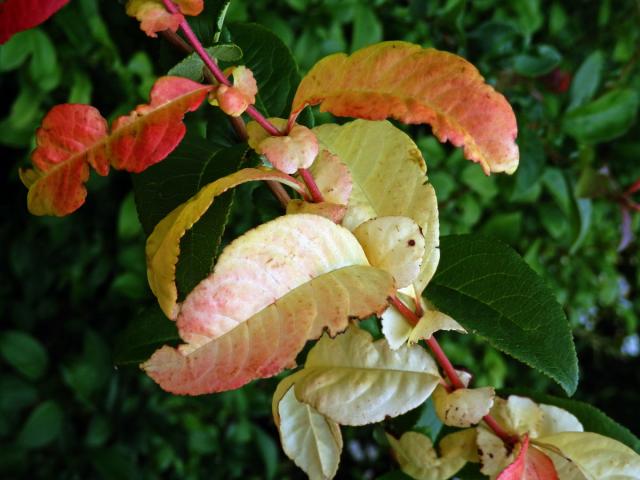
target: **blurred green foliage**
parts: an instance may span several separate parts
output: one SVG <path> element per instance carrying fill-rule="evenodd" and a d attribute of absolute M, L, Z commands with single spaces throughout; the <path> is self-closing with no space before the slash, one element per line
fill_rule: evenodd
<path fill-rule="evenodd" d="M 270 398 L 276 381 L 257 382 L 237 392 L 194 398 L 166 395 L 134 367 L 114 367 L 116 341 L 139 310 L 154 304 L 145 277 L 143 230 L 137 218 L 129 178 L 123 174 L 90 178 L 88 203 L 69 218 L 34 218 L 26 213 L 26 191 L 18 180 L 17 169 L 26 165 L 37 126 L 48 109 L 62 102 L 92 103 L 111 119 L 145 100 L 152 81 L 183 58 L 162 40 L 147 39 L 117 1 L 74 0 L 43 26 L 18 34 L 0 48 L 0 84 L 4 99 L 0 115 L 0 138 L 5 182 L 0 237 L 2 244 L 0 295 L 0 477 L 5 478 L 301 478 L 301 473 L 283 456 L 270 416 Z M 463 159 L 460 151 L 438 143 L 424 126 L 407 128 L 423 151 L 439 199 L 442 233 L 476 232 L 496 236 L 515 247 L 556 292 L 574 328 L 582 375 L 577 395 L 639 433 L 636 410 L 640 394 L 633 386 L 640 382 L 638 325 L 640 276 L 637 239 L 619 250 L 621 239 L 640 231 L 638 214 L 624 224 L 619 195 L 640 176 L 640 126 L 637 117 L 640 88 L 640 8 L 636 1 L 555 1 L 445 0 L 440 1 L 286 0 L 257 2 L 234 0 L 226 20 L 257 22 L 276 32 L 291 49 L 303 72 L 325 54 L 352 50 L 385 39 L 401 39 L 458 53 L 470 60 L 514 104 L 520 127 L 521 167 L 514 176 L 483 177 L 481 170 Z M 443 335 L 443 343 L 455 362 L 476 372 L 479 383 L 559 392 L 544 378 L 469 336 Z M 341 473 L 346 478 L 378 478 L 393 469 L 379 426 L 346 430 Z M 265 200 L 267 210 L 273 206 L 262 189 L 244 188 L 236 192 L 234 234 L 247 228 L 256 220 L 242 208 Z M 413 427 L 435 436 L 440 428 L 429 404 L 385 425 L 391 432 Z"/>

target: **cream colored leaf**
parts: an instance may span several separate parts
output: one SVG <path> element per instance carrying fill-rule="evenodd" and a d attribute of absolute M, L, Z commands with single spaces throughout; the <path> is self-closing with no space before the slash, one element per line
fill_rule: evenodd
<path fill-rule="evenodd" d="M 303 370 L 304 374 L 295 384 L 296 396 L 302 401 L 311 405 L 321 413 L 342 425 L 363 425 L 378 422 L 387 417 L 395 417 L 420 405 L 428 398 L 440 380 L 438 370 L 434 361 L 424 349 L 406 347 L 393 351 L 384 339 L 374 342 L 370 334 L 362 329 L 353 326 L 334 340 L 324 335 L 309 353 Z"/>
<path fill-rule="evenodd" d="M 390 347 L 395 350 L 406 344 L 413 329 L 413 327 L 396 308 L 390 305 L 381 316 L 381 321 L 382 331 Z M 397 296 L 410 310 L 415 311 L 415 303 L 413 300 L 415 292 L 412 285 L 398 291 Z"/>
<path fill-rule="evenodd" d="M 543 423 L 543 417 L 544 413 L 540 406 L 527 397 L 511 395 L 506 401 L 500 398 L 496 398 L 491 413 L 495 417 L 497 421 L 511 433 L 521 435 L 528 433 L 531 438 L 536 438 Z"/>
<path fill-rule="evenodd" d="M 386 307 L 387 298 L 395 292 L 392 278 L 386 272 L 369 266 L 361 248 L 349 231 L 320 216 L 301 214 L 280 217 L 253 230 L 231 243 L 221 255 L 213 273 L 196 287 L 182 305 L 178 319 L 179 334 L 187 343 L 177 349 L 166 346 L 156 351 L 142 367 L 163 388 L 174 393 L 197 395 L 237 388 L 254 379 L 269 377 L 295 365 L 295 358 L 308 340 L 320 337 L 325 328 L 331 336 L 343 331 L 351 318 L 360 318 L 379 313 Z"/>
<path fill-rule="evenodd" d="M 400 466 L 402 471 L 416 480 L 445 480 L 450 478 L 462 468 L 467 462 L 467 458 L 473 454 L 468 453 L 469 449 L 473 450 L 473 437 L 464 431 L 451 434 L 443 438 L 440 444 L 443 455 L 439 458 L 431 440 L 426 436 L 420 433 L 410 431 L 403 434 L 399 440 L 388 434 L 386 436 L 389 442 L 396 460 Z"/>
<path fill-rule="evenodd" d="M 552 435 L 557 433 L 570 432 L 581 432 L 584 430 L 582 425 L 578 419 L 572 414 L 565 410 L 555 406 L 543 404 L 539 404 L 540 408 L 543 412 L 542 419 L 538 432 L 538 436 L 540 437 Z"/>
<path fill-rule="evenodd" d="M 177 296 L 177 289 L 175 281 L 175 275 L 180 249 L 180 240 L 185 234 L 202 216 L 211 206 L 215 198 L 228 190 L 248 181 L 269 180 L 281 182 L 301 192 L 305 188 L 292 178 L 277 171 L 247 168 L 219 179 L 205 186 L 192 198 L 177 207 L 156 225 L 146 244 L 147 270 L 148 282 L 164 313 L 171 319 L 175 319 L 178 313 Z"/>
<path fill-rule="evenodd" d="M 439 441 L 439 446 L 441 457 L 450 458 L 460 457 L 469 462 L 477 463 L 479 462 L 479 458 L 477 450 L 477 432 L 475 428 L 467 429 L 448 434 Z"/>
<path fill-rule="evenodd" d="M 425 252 L 419 276 L 415 283 L 418 296 L 432 277 L 439 260 L 439 231 L 437 201 L 433 187 L 426 182 L 426 166 L 419 149 L 407 135 L 386 121 L 375 121 L 357 120 L 341 126 L 329 124 L 313 128 L 322 146 L 337 155 L 351 172 L 353 187 L 343 225 L 352 230 L 364 222 L 373 218 L 387 216 L 403 216 L 411 218 L 421 227 L 425 240 Z"/>
<path fill-rule="evenodd" d="M 515 451 L 509 452 L 504 443 L 500 438 L 483 426 L 477 429 L 477 445 L 480 462 L 482 464 L 481 471 L 484 474 L 494 478 L 516 459 Z"/>
<path fill-rule="evenodd" d="M 310 406 L 297 400 L 292 386 L 288 390 L 279 402 L 278 409 L 280 420 L 278 427 L 282 446 L 285 454 L 313 480 L 330 479 L 334 477 L 338 469 L 343 443 L 339 425 L 323 416 Z"/>
<path fill-rule="evenodd" d="M 423 339 L 429 339 L 435 332 L 443 330 L 466 333 L 466 330 L 457 322 L 449 316 L 436 310 L 426 309 L 418 324 L 412 329 L 408 339 L 409 344 L 414 344 Z"/>
<path fill-rule="evenodd" d="M 315 180 L 317 186 L 322 194 L 325 201 L 342 205 L 347 205 L 350 197 L 353 186 L 351 174 L 347 166 L 335 155 L 323 149 L 309 169 Z"/>
<path fill-rule="evenodd" d="M 293 199 L 287 204 L 286 211 L 287 214 L 296 214 L 305 213 L 317 215 L 327 218 L 335 223 L 340 223 L 343 218 L 346 211 L 346 206 L 328 202 L 312 203 L 297 199 Z"/>
<path fill-rule="evenodd" d="M 585 432 L 567 432 L 544 437 L 534 440 L 535 445 L 557 453 L 574 463 L 588 480 L 640 480 L 640 456 L 627 446 L 615 440 L 595 433 Z"/>
<path fill-rule="evenodd" d="M 411 285 L 419 273 L 425 250 L 425 240 L 417 223 L 408 217 L 396 216 L 378 217 L 364 222 L 354 229 L 353 232 L 363 248 L 370 264 L 391 273 L 395 280 L 397 287 L 402 288 Z"/>
<path fill-rule="evenodd" d="M 491 387 L 471 388 L 458 389 L 450 393 L 440 384 L 434 392 L 432 396 L 436 413 L 442 422 L 447 425 L 462 428 L 469 427 L 480 422 L 484 416 L 488 414 L 493 404 L 495 396 L 495 390 Z"/>

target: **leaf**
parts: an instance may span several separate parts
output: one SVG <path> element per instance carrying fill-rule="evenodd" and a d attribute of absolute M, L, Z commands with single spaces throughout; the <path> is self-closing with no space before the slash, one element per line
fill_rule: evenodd
<path fill-rule="evenodd" d="M 518 165 L 518 149 L 516 144 L 517 126 L 514 114 L 506 99 L 487 84 L 474 66 L 462 58 L 452 54 L 404 42 L 394 41 L 380 43 L 360 50 L 348 57 L 341 53 L 328 56 L 316 64 L 300 83 L 293 102 L 292 111 L 293 116 L 307 105 L 320 104 L 321 111 L 327 111 L 335 115 L 380 120 L 391 117 L 409 124 L 429 123 L 440 141 L 450 141 L 458 147 L 463 146 L 466 158 L 481 164 L 485 173 L 496 172 L 514 173 Z"/>
<path fill-rule="evenodd" d="M 384 339 L 373 342 L 372 336 L 366 331 L 355 326 L 334 339 L 324 336 L 309 352 L 304 368 L 295 383 L 296 397 L 315 408 L 320 413 L 342 425 L 363 425 L 381 421 L 388 417 L 393 418 L 417 407 L 429 397 L 441 379 L 435 362 L 424 349 L 404 347 L 393 351 Z"/>
<path fill-rule="evenodd" d="M 551 459 L 539 450 L 534 447 L 530 447 L 529 438 L 526 434 L 521 444 L 519 453 L 514 462 L 507 467 L 497 478 L 497 480 L 558 480 L 558 476 Z"/>
<path fill-rule="evenodd" d="M 182 120 L 185 113 L 197 109 L 211 87 L 177 77 L 163 77 L 156 82 L 150 94 L 150 104 L 138 106 L 130 115 L 120 117 L 114 121 L 108 134 L 106 121 L 95 108 L 86 105 L 68 104 L 55 106 L 45 117 L 36 134 L 37 147 L 31 158 L 36 169 L 21 171 L 21 178 L 29 189 L 28 204 L 30 212 L 36 215 L 67 215 L 81 206 L 86 196 L 84 184 L 89 177 L 89 164 L 101 175 L 107 175 L 110 163 L 114 168 L 135 172 L 140 172 L 165 158 L 183 138 L 186 128 Z"/>
<path fill-rule="evenodd" d="M 44 22 L 52 15 L 68 3 L 69 0 L 6 0 L 0 3 L 0 44 L 4 43 L 14 34 L 21 31 L 29 29 Z"/>
<path fill-rule="evenodd" d="M 204 63 L 197 53 L 194 52 L 186 57 L 167 72 L 167 75 L 184 77 L 201 83 L 204 79 Z M 222 43 L 205 49 L 211 57 L 226 62 L 237 62 L 242 58 L 243 54 L 242 50 L 237 45 L 230 43 Z"/>
<path fill-rule="evenodd" d="M 421 227 L 425 240 L 425 254 L 415 287 L 419 294 L 431 278 L 438 264 L 439 254 L 439 231 L 437 201 L 433 187 L 425 182 L 426 166 L 419 149 L 409 137 L 387 121 L 379 122 L 357 120 L 344 125 L 323 125 L 313 129 L 323 147 L 335 154 L 349 168 L 353 185 L 347 211 L 342 224 L 351 230 L 370 219 L 386 216 L 402 216 L 411 218 Z"/>
<path fill-rule="evenodd" d="M 467 333 L 465 329 L 456 321 L 447 315 L 432 308 L 426 308 L 423 315 L 416 326 L 412 329 L 408 339 L 409 343 L 412 344 L 416 343 L 422 339 L 428 340 L 435 332 L 444 330 L 449 331 L 454 331 L 462 333 Z"/>
<path fill-rule="evenodd" d="M 229 26 L 232 41 L 240 47 L 244 53 L 243 64 L 250 68 L 258 84 L 259 88 L 255 106 L 267 117 L 281 117 L 287 114 L 294 92 L 294 88 L 298 85 L 300 78 L 297 67 L 290 50 L 277 36 L 262 26 L 255 24 L 235 24 Z M 222 63 L 223 68 L 230 65 Z"/>
<path fill-rule="evenodd" d="M 567 432 L 536 439 L 535 444 L 547 450 L 558 453 L 575 464 L 589 480 L 625 480 L 640 479 L 640 456 L 622 443 L 595 433 L 581 432 Z"/>
<path fill-rule="evenodd" d="M 516 73 L 528 77 L 538 77 L 549 73 L 561 63 L 562 55 L 554 47 L 547 45 L 537 45 L 535 55 L 527 54 L 516 55 L 513 59 L 513 68 Z"/>
<path fill-rule="evenodd" d="M 319 151 L 318 140 L 312 131 L 303 125 L 295 125 L 287 135 L 279 136 L 270 136 L 261 141 L 256 148 L 257 152 L 264 155 L 273 166 L 284 173 L 292 174 L 296 172 L 301 168 L 308 168 L 313 162 Z"/>
<path fill-rule="evenodd" d="M 363 248 L 371 265 L 382 269 L 393 275 L 397 288 L 403 288 L 412 284 L 418 276 L 425 252 L 425 240 L 417 223 L 407 217 L 394 216 L 392 217 L 380 217 L 369 220 L 359 225 L 353 232 Z"/>
<path fill-rule="evenodd" d="M 233 117 L 240 117 L 247 109 L 247 108 L 255 103 L 256 96 L 258 89 L 256 81 L 251 70 L 242 65 L 235 67 L 231 67 L 224 72 L 226 75 L 231 74 L 233 78 L 233 85 L 220 84 L 215 87 L 209 98 L 209 102 L 215 106 L 219 106 L 224 113 Z"/>
<path fill-rule="evenodd" d="M 597 91 L 601 81 L 605 58 L 604 53 L 600 50 L 596 50 L 589 55 L 579 67 L 573 79 L 569 93 L 571 99 L 568 110 L 571 110 L 584 104 L 591 100 Z"/>
<path fill-rule="evenodd" d="M 333 222 L 339 224 L 343 218 L 346 211 L 346 206 L 327 202 L 312 203 L 303 201 L 298 199 L 294 199 L 288 202 L 286 209 L 286 214 L 300 214 L 305 213 L 318 215 L 329 219 Z"/>
<path fill-rule="evenodd" d="M 277 424 L 284 452 L 312 479 L 330 479 L 334 477 L 338 469 L 343 443 L 339 425 L 323 416 L 310 406 L 297 400 L 292 386 L 277 403 L 280 420 Z"/>
<path fill-rule="evenodd" d="M 614 89 L 593 101 L 580 107 L 576 108 L 565 115 L 562 124 L 563 130 L 579 142 L 589 144 L 596 144 L 609 141 L 624 135 L 635 122 L 639 104 L 639 97 L 635 91 L 628 89 Z"/>
<path fill-rule="evenodd" d="M 238 388 L 253 379 L 269 377 L 294 364 L 296 356 L 309 339 L 318 338 L 326 328 L 332 336 L 345 329 L 350 318 L 362 318 L 381 312 L 386 306 L 387 299 L 395 290 L 391 277 L 383 271 L 368 266 L 364 253 L 353 236 L 345 229 L 321 217 L 310 215 L 291 215 L 280 217 L 253 230 L 231 243 L 220 256 L 212 275 L 199 284 L 181 306 L 178 324 L 181 337 L 189 342 L 178 349 L 163 346 L 142 366 L 163 389 L 175 393 L 196 395 Z"/>
<path fill-rule="evenodd" d="M 138 214 L 146 234 L 150 235 L 157 223 L 179 205 L 193 196 L 204 186 L 220 178 L 235 172 L 241 167 L 245 159 L 246 145 L 242 144 L 229 148 L 214 144 L 188 132 L 185 138 L 175 151 L 162 162 L 133 177 L 133 181 Z M 181 301 L 203 278 L 209 274 L 218 255 L 223 235 L 226 229 L 235 193 L 231 191 L 217 197 L 213 204 L 191 229 L 180 240 L 180 255 L 176 269 L 176 283 Z"/>
<path fill-rule="evenodd" d="M 206 212 L 214 202 L 215 198 L 230 189 L 250 181 L 266 180 L 279 181 L 299 190 L 304 189 L 294 179 L 276 171 L 253 169 L 243 169 L 232 174 L 219 179 L 201 188 L 197 194 L 187 201 L 177 207 L 162 220 L 156 226 L 147 240 L 146 248 L 148 281 L 152 291 L 157 298 L 160 306 L 167 317 L 175 319 L 178 313 L 178 292 L 176 284 L 176 267 L 180 253 L 180 241 L 185 234 Z"/>
<path fill-rule="evenodd" d="M 166 30 L 175 32 L 178 30 L 180 23 L 185 19 L 181 13 L 169 13 L 161 0 L 128 0 L 126 7 L 126 14 L 140 21 L 140 29 L 150 37 L 157 38 L 157 33 Z"/>
<path fill-rule="evenodd" d="M 129 323 L 124 331 L 119 336 L 114 347 L 114 364 L 121 365 L 138 364 L 146 361 L 156 349 L 168 343 L 177 344 L 180 340 L 175 323 L 168 320 L 158 307 L 154 306 L 139 313 L 134 320 Z"/>
<path fill-rule="evenodd" d="M 309 170 L 315 180 L 317 186 L 322 194 L 325 201 L 341 205 L 347 205 L 353 188 L 353 183 L 351 174 L 347 166 L 335 155 L 326 150 L 321 150 Z"/>
<path fill-rule="evenodd" d="M 441 421 L 446 425 L 461 428 L 465 428 L 479 423 L 489 412 L 494 402 L 495 392 L 492 387 L 471 388 L 461 388 L 449 393 L 442 385 L 439 385 L 434 392 L 432 398 L 436 412 Z"/>
<path fill-rule="evenodd" d="M 42 377 L 46 370 L 48 362 L 48 356 L 46 351 L 39 341 L 26 333 L 16 330 L 4 331 L 0 336 L 0 353 L 7 363 L 11 365 L 19 372 L 31 380 L 37 380 Z"/>
<path fill-rule="evenodd" d="M 440 458 L 433 447 L 432 441 L 425 435 L 412 431 L 404 433 L 399 440 L 388 434 L 386 436 L 391 446 L 395 458 L 403 471 L 411 477 L 418 480 L 445 480 L 450 478 L 458 472 L 467 462 L 475 460 L 475 433 L 472 429 L 446 435 L 440 442 L 441 453 Z"/>
<path fill-rule="evenodd" d="M 612 438 L 620 442 L 625 444 L 637 452 L 640 452 L 640 440 L 632 432 L 609 417 L 600 410 L 589 404 L 577 400 L 552 396 L 537 392 L 529 392 L 508 390 L 506 393 L 525 395 L 538 402 L 559 407 L 573 414 L 580 422 L 583 426 L 585 431 L 596 433 Z"/>
<path fill-rule="evenodd" d="M 32 411 L 19 433 L 16 440 L 17 444 L 29 449 L 44 447 L 53 441 L 60 434 L 63 421 L 63 413 L 61 407 L 55 402 L 50 400 L 44 402 L 39 405 Z"/>
<path fill-rule="evenodd" d="M 577 359 L 568 322 L 562 308 L 557 302 L 553 293 L 516 252 L 506 245 L 496 240 L 474 235 L 457 235 L 441 237 L 441 256 L 440 268 L 425 292 L 426 296 L 440 310 L 454 318 L 469 331 L 484 338 L 493 346 L 549 376 L 561 385 L 569 395 L 576 390 L 578 379 Z"/>

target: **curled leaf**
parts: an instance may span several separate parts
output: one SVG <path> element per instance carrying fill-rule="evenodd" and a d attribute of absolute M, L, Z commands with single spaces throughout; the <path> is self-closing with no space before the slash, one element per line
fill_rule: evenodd
<path fill-rule="evenodd" d="M 388 296 L 394 292 L 393 280 L 387 273 L 369 266 L 355 238 L 345 229 L 319 216 L 300 214 L 280 217 L 253 230 L 231 243 L 220 256 L 213 273 L 193 290 L 182 305 L 178 319 L 179 334 L 188 342 L 177 349 L 165 346 L 157 351 L 143 366 L 147 373 L 168 392 L 194 395 L 234 389 L 254 379 L 268 377 L 295 365 L 295 358 L 308 340 L 318 338 L 325 329 L 333 336 L 347 328 L 349 318 L 361 318 L 381 312 L 385 307 Z"/>
<path fill-rule="evenodd" d="M 387 433 L 386 437 L 389 442 L 396 460 L 404 473 L 417 480 L 447 480 L 457 473 L 468 461 L 478 461 L 475 452 L 475 430 L 465 430 L 447 435 L 440 442 L 440 457 L 435 450 L 431 439 L 420 433 L 411 431 L 404 433 L 399 440 Z"/>
<path fill-rule="evenodd" d="M 463 146 L 466 158 L 481 164 L 485 173 L 496 172 L 513 173 L 518 166 L 519 152 L 515 142 L 517 127 L 515 116 L 507 100 L 487 84 L 473 65 L 457 55 L 404 42 L 393 41 L 379 43 L 357 51 L 350 56 L 341 53 L 328 56 L 316 64 L 300 83 L 293 102 L 292 112 L 294 116 L 306 106 L 320 104 L 320 109 L 336 115 L 375 120 L 391 117 L 406 123 L 429 123 L 440 141 L 450 141 L 458 147 Z"/>
<path fill-rule="evenodd" d="M 278 181 L 299 190 L 304 190 L 303 186 L 299 185 L 294 179 L 279 172 L 255 169 L 244 169 L 217 180 L 205 186 L 193 197 L 173 210 L 170 214 L 158 223 L 147 240 L 146 248 L 147 264 L 147 273 L 149 284 L 163 311 L 169 318 L 176 319 L 178 312 L 177 300 L 178 294 L 175 278 L 178 259 L 180 252 L 180 240 L 185 234 L 204 214 L 212 204 L 215 198 L 230 189 L 250 181 L 267 180 Z"/>
<path fill-rule="evenodd" d="M 306 127 L 301 125 L 295 125 L 287 135 L 279 136 L 271 136 L 266 138 L 260 142 L 256 149 L 257 152 L 264 155 L 271 164 L 277 169 L 289 174 L 294 174 L 299 168 L 307 168 L 311 165 L 318 154 L 319 148 L 317 139 L 314 133 Z"/>
<path fill-rule="evenodd" d="M 342 425 L 363 425 L 378 422 L 387 417 L 395 417 L 412 409 L 423 403 L 431 394 L 440 380 L 436 364 L 425 350 L 404 348 L 392 351 L 384 339 L 374 342 L 370 334 L 355 326 L 334 339 L 324 335 L 309 353 L 304 368 L 295 384 L 296 397 L 312 406 L 324 415 Z"/>
<path fill-rule="evenodd" d="M 488 414 L 494 402 L 495 390 L 491 387 L 472 388 L 474 389 L 464 388 L 458 389 L 450 393 L 446 391 L 444 387 L 440 385 L 435 391 L 432 397 L 436 413 L 440 419 L 445 425 L 463 428 L 469 427 L 480 422 L 484 416 Z"/>
<path fill-rule="evenodd" d="M 127 15 L 134 17 L 141 22 L 140 28 L 150 37 L 157 37 L 157 33 L 166 30 L 177 31 L 180 24 L 184 19 L 183 13 L 185 15 L 195 16 L 200 14 L 204 8 L 204 4 L 203 0 L 174 0 L 180 12 L 181 13 L 172 13 L 167 10 L 162 0 L 128 0 L 126 7 L 126 11 Z"/>
<path fill-rule="evenodd" d="M 312 479 L 330 479 L 334 477 L 338 469 L 343 443 L 339 425 L 323 416 L 312 407 L 297 400 L 293 389 L 290 385 L 285 394 L 277 401 L 278 417 L 277 424 L 283 449 L 286 455 Z M 274 403 L 276 398 L 274 394 Z"/>
<path fill-rule="evenodd" d="M 307 213 L 322 216 L 329 219 L 335 223 L 340 223 L 344 216 L 346 211 L 346 205 L 340 205 L 328 202 L 312 203 L 297 199 L 293 199 L 287 204 L 286 213 L 289 214 L 294 214 Z"/>
<path fill-rule="evenodd" d="M 255 121 L 251 121 L 247 123 L 246 127 L 248 138 L 248 144 L 253 150 L 258 151 L 259 146 L 262 141 L 270 137 L 270 135 L 260 124 Z M 268 119 L 269 122 L 282 132 L 287 128 L 288 121 L 281 118 L 273 117 Z"/>
<path fill-rule="evenodd" d="M 435 332 L 443 330 L 450 331 L 454 331 L 462 333 L 466 333 L 466 331 L 461 325 L 448 315 L 427 306 L 417 325 L 412 329 L 408 339 L 409 344 L 413 344 L 422 339 L 429 339 Z"/>
<path fill-rule="evenodd" d="M 53 107 L 45 117 L 36 134 L 37 146 L 32 156 L 35 169 L 21 172 L 21 176 L 29 191 L 27 200 L 30 212 L 36 215 L 67 215 L 81 206 L 86 196 L 84 184 L 89 177 L 89 164 L 101 175 L 107 174 L 110 164 L 115 168 L 135 172 L 140 172 L 165 158 L 183 138 L 186 128 L 182 120 L 186 112 L 197 109 L 211 87 L 177 77 L 162 77 L 155 84 L 151 91 L 149 104 L 138 106 L 130 115 L 120 117 L 114 121 L 108 134 L 106 121 L 95 108 L 86 105 L 66 104 Z"/>
<path fill-rule="evenodd" d="M 640 456 L 630 448 L 615 440 L 595 433 L 585 432 L 566 432 L 540 438 L 534 441 L 535 445 L 560 455 L 574 464 L 588 480 L 635 480 L 640 479 Z"/>
<path fill-rule="evenodd" d="M 211 98 L 210 102 L 214 105 L 219 105 L 223 112 L 234 117 L 238 117 L 244 113 L 249 106 L 255 103 L 255 98 L 258 90 L 256 81 L 251 70 L 244 66 L 238 66 L 230 70 L 233 76 L 233 86 L 221 84 L 211 93 Z"/>
<path fill-rule="evenodd" d="M 414 284 L 418 297 L 434 274 L 439 258 L 439 231 L 437 201 L 433 187 L 426 182 L 426 166 L 419 149 L 409 137 L 387 121 L 379 122 L 357 120 L 341 126 L 329 124 L 314 128 L 321 145 L 338 156 L 350 171 L 353 185 L 346 214 L 342 224 L 351 230 L 370 219 L 387 216 L 402 216 L 412 218 L 419 226 L 425 239 L 425 251 L 418 277 Z"/>
<path fill-rule="evenodd" d="M 520 450 L 514 462 L 501 472 L 496 480 L 558 480 L 559 478 L 553 463 L 551 459 L 544 453 L 529 444 L 529 438 L 526 434 L 520 445 Z"/>
<path fill-rule="evenodd" d="M 425 240 L 417 223 L 409 217 L 390 216 L 375 218 L 362 223 L 352 231 L 362 246 L 368 259 L 371 264 L 392 274 L 398 287 L 403 288 L 409 286 L 418 276 L 424 255 L 425 249 Z"/>
<path fill-rule="evenodd" d="M 351 174 L 348 168 L 338 157 L 327 150 L 322 149 L 309 169 L 315 180 L 317 186 L 322 194 L 325 201 L 347 206 L 353 186 Z"/>

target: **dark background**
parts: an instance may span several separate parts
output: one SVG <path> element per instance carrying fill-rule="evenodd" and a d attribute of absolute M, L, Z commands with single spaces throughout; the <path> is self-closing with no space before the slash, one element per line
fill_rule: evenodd
<path fill-rule="evenodd" d="M 18 179 L 18 168 L 27 166 L 35 129 L 48 109 L 63 102 L 91 103 L 110 119 L 145 101 L 153 81 L 181 58 L 162 39 L 148 39 L 117 1 L 75 0 L 39 28 L 18 34 L 0 49 L 0 147 L 4 185 L 1 209 L 0 242 L 0 475 L 4 478 L 302 478 L 301 472 L 283 455 L 269 409 L 275 381 L 256 382 L 236 392 L 193 398 L 165 394 L 137 368 L 113 366 L 119 336 L 141 308 L 154 302 L 146 283 L 143 234 L 135 213 L 130 176 L 120 172 L 90 178 L 88 202 L 77 212 L 66 218 L 37 218 L 26 211 L 26 190 Z M 639 230 L 639 213 L 624 222 L 619 195 L 640 177 L 640 128 L 638 124 L 640 3 L 636 1 L 387 1 L 233 1 L 227 20 L 259 22 L 275 31 L 291 49 L 303 72 L 326 53 L 351 50 L 385 39 L 401 39 L 458 53 L 468 59 L 512 102 L 520 125 L 521 167 L 514 176 L 485 177 L 456 150 L 435 141 L 424 126 L 410 128 L 423 152 L 440 202 L 441 233 L 482 232 L 510 243 L 553 288 L 573 325 L 582 378 L 575 397 L 595 405 L 638 434 L 639 362 L 638 313 L 640 309 L 637 239 L 622 241 Z M 550 381 L 473 338 L 443 335 L 441 340 L 454 362 L 478 372 L 477 383 L 511 388 L 524 387 L 561 394 Z M 339 478 L 375 478 L 395 468 L 392 459 L 379 444 L 381 427 L 347 428 Z M 248 192 L 236 198 L 236 212 L 253 205 L 255 192 Z"/>

